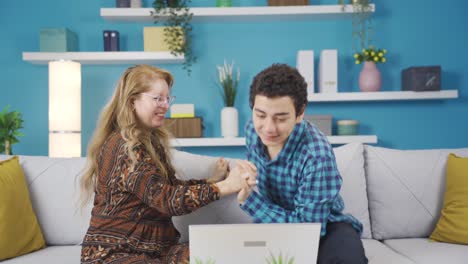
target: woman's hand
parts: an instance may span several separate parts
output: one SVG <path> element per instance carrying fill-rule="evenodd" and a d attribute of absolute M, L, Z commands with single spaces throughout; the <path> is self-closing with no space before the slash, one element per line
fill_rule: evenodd
<path fill-rule="evenodd" d="M 225 179 L 229 172 L 229 162 L 222 157 L 216 161 L 215 167 L 213 171 L 212 176 L 208 179 L 207 180 L 208 183 L 216 183 L 220 181 Z"/>
<path fill-rule="evenodd" d="M 220 190 L 220 195 L 223 196 L 239 192 L 242 188 L 251 189 L 256 183 L 256 176 L 257 174 L 255 165 L 247 161 L 239 160 L 236 165 L 229 173 L 226 179 L 216 184 Z"/>

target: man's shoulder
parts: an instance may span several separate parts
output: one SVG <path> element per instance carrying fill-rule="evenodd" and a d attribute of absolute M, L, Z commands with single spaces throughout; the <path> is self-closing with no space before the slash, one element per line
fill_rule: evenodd
<path fill-rule="evenodd" d="M 253 121 L 251 120 L 250 120 L 246 123 L 245 130 L 246 146 L 249 147 L 256 144 L 257 137 L 256 133 L 254 129 Z"/>
<path fill-rule="evenodd" d="M 305 127 L 303 136 L 302 149 L 308 153 L 316 158 L 324 157 L 323 158 L 329 157 L 333 157 L 333 150 L 331 145 L 328 140 L 327 136 L 320 131 L 315 125 L 308 122 L 309 121 L 304 121 L 304 125 Z"/>

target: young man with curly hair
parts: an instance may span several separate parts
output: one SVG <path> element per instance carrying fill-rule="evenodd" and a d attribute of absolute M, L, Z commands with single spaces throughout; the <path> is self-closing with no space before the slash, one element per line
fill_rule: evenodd
<path fill-rule="evenodd" d="M 296 69 L 284 64 L 274 64 L 258 74 L 251 84 L 249 101 L 252 112 L 252 119 L 246 126 L 247 159 L 257 166 L 258 191 L 244 190 L 244 195 L 238 197 L 242 209 L 258 223 L 287 223 L 316 222 L 321 223 L 321 236 L 317 263 L 368 263 L 360 236 L 363 226 L 357 219 L 350 215 L 343 214 L 344 203 L 339 193 L 342 183 L 342 179 L 337 167 L 333 150 L 325 135 L 316 127 L 303 119 L 307 101 L 307 84 Z"/>

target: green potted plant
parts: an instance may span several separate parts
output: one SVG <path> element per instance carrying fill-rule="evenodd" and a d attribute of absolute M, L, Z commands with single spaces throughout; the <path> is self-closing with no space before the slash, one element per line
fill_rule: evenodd
<path fill-rule="evenodd" d="M 0 114 L 0 153 L 3 149 L 6 155 L 12 155 L 12 149 L 11 145 L 19 142 L 18 137 L 23 136 L 23 134 L 19 132 L 19 129 L 23 128 L 22 124 L 23 124 L 22 114 L 17 111 L 9 111 L 9 106 L 6 106 Z"/>
<path fill-rule="evenodd" d="M 234 106 L 235 100 L 237 93 L 237 89 L 240 78 L 240 71 L 238 67 L 237 74 L 234 74 L 234 62 L 227 64 L 225 60 L 222 66 L 217 65 L 218 75 L 218 86 L 220 87 L 221 93 L 224 103 L 224 107 L 221 112 L 221 133 L 223 137 L 238 137 L 238 111 Z"/>
<path fill-rule="evenodd" d="M 198 258 L 195 258 L 195 264 L 215 264 L 216 262 L 210 258 L 205 262 Z"/>
<path fill-rule="evenodd" d="M 283 257 L 282 253 L 275 257 L 270 251 L 270 255 L 266 260 L 268 264 L 294 264 L 294 257 L 288 257 L 287 255 Z"/>
<path fill-rule="evenodd" d="M 193 54 L 192 45 L 192 27 L 191 22 L 193 15 L 190 11 L 190 9 L 187 4 L 191 2 L 191 0 L 155 0 L 153 3 L 154 12 L 153 10 L 152 15 L 155 20 L 155 24 L 161 22 L 163 17 L 167 18 L 164 22 L 165 27 L 164 32 L 165 41 L 173 55 L 184 55 L 185 59 L 183 67 L 190 76 L 192 64 L 196 62 L 197 57 Z"/>

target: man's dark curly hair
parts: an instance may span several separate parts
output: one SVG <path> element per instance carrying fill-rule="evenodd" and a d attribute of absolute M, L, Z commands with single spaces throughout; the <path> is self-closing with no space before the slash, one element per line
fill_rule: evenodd
<path fill-rule="evenodd" d="M 262 95 L 271 98 L 287 96 L 291 97 L 294 103 L 296 113 L 296 117 L 303 113 L 307 104 L 307 84 L 304 79 L 298 71 L 298 70 L 285 64 L 273 64 L 256 75 L 250 87 L 249 103 L 252 110 L 256 95 Z"/>

